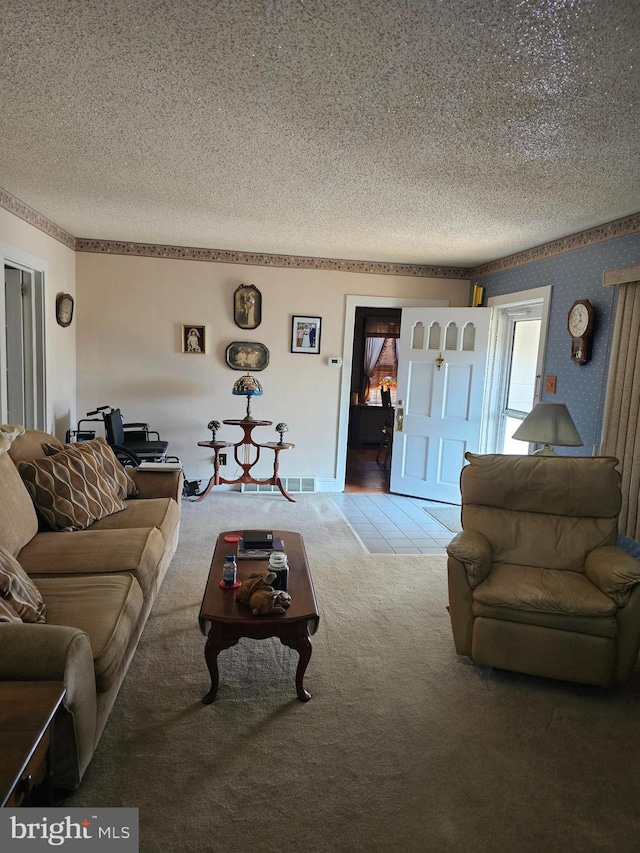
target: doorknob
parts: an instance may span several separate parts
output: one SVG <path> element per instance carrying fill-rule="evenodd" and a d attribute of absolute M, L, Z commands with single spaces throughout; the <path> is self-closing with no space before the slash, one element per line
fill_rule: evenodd
<path fill-rule="evenodd" d="M 403 428 L 403 423 L 404 413 L 403 404 L 402 400 L 398 400 L 396 407 L 396 431 L 402 432 Z"/>

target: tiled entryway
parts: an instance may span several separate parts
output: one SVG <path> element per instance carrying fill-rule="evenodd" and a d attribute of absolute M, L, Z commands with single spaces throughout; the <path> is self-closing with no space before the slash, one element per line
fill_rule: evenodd
<path fill-rule="evenodd" d="M 454 534 L 425 512 L 428 502 L 419 499 L 390 494 L 350 492 L 331 495 L 333 499 L 370 553 L 423 554 L 446 554 L 445 547 L 451 540 Z"/>

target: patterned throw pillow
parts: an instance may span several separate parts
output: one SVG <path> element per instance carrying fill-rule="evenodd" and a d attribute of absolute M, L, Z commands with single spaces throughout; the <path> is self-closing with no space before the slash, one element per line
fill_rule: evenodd
<path fill-rule="evenodd" d="M 58 452 L 53 456 L 18 462 L 18 470 L 37 509 L 52 529 L 68 531 L 87 529 L 94 521 L 125 509 L 125 505 L 119 495 L 113 479 L 105 474 L 104 468 L 93 453 L 78 450 L 74 448 Z"/>
<path fill-rule="evenodd" d="M 80 453 L 91 453 L 103 467 L 105 475 L 113 481 L 114 488 L 120 498 L 124 499 L 138 495 L 138 490 L 133 480 L 119 461 L 113 451 L 104 438 L 99 437 L 81 442 L 67 444 L 62 448 L 46 443 L 41 446 L 47 456 L 52 456 L 62 451 L 72 451 Z"/>
<path fill-rule="evenodd" d="M 0 546 L 0 606 L 0 621 L 17 621 L 11 617 L 11 611 L 24 622 L 44 623 L 46 607 L 38 589 L 19 563 L 10 553 Z"/>

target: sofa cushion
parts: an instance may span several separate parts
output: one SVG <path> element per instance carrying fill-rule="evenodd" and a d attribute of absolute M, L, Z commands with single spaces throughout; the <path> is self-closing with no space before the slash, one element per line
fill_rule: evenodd
<path fill-rule="evenodd" d="M 64 449 L 53 456 L 18 462 L 18 470 L 36 507 L 53 530 L 75 531 L 85 529 L 98 519 L 124 509 L 125 505 L 93 454 Z"/>
<path fill-rule="evenodd" d="M 172 498 L 153 498 L 151 499 L 137 500 L 133 499 L 126 502 L 126 512 L 103 518 L 92 525 L 91 530 L 119 529 L 157 527 L 162 534 L 165 543 L 169 542 L 180 519 L 178 504 Z"/>
<path fill-rule="evenodd" d="M 614 601 L 598 589 L 583 573 L 507 564 L 494 564 L 487 578 L 473 590 L 474 601 L 483 605 L 500 608 L 511 608 L 523 611 L 557 613 L 586 616 L 612 616 L 617 609 Z"/>
<path fill-rule="evenodd" d="M 106 693 L 121 676 L 127 648 L 135 630 L 143 608 L 143 595 L 135 579 L 128 574 L 64 578 L 41 578 L 41 590 L 45 599 L 50 624 L 65 625 L 83 630 L 89 637 L 93 654 L 97 692 Z"/>
<path fill-rule="evenodd" d="M 38 530 L 38 518 L 31 498 L 13 462 L 7 453 L 0 453 L 0 542 L 6 550 L 15 556 L 19 553 L 20 549 L 35 536 Z"/>
<path fill-rule="evenodd" d="M 59 443 L 43 443 L 43 449 L 46 456 L 53 456 L 62 450 L 88 454 L 94 457 L 103 470 L 119 497 L 123 500 L 138 493 L 136 485 L 115 455 L 113 451 L 104 438 L 98 437 L 90 440 L 59 446 Z"/>
<path fill-rule="evenodd" d="M 11 622 L 16 623 L 22 623 L 22 619 L 20 617 L 7 600 L 1 597 L 0 598 L 0 623 L 4 622 L 5 623 Z"/>
<path fill-rule="evenodd" d="M 45 605 L 42 597 L 38 589 L 17 560 L 10 553 L 0 546 L 0 597 L 6 601 L 21 619 L 25 622 L 41 623 L 45 622 Z"/>
<path fill-rule="evenodd" d="M 63 449 L 63 444 L 51 434 L 40 430 L 33 429 L 29 429 L 14 439 L 8 452 L 15 465 L 20 461 L 29 461 L 33 459 L 41 458 L 46 455 L 42 445 L 46 442 L 59 448 Z"/>
<path fill-rule="evenodd" d="M 122 530 L 94 530 L 67 532 L 41 532 L 21 550 L 19 557 L 22 566 L 29 575 L 36 578 L 39 586 L 43 576 L 51 576 L 131 573 L 135 577 L 146 596 L 156 577 L 158 566 L 164 554 L 165 546 L 161 533 L 156 527 Z"/>

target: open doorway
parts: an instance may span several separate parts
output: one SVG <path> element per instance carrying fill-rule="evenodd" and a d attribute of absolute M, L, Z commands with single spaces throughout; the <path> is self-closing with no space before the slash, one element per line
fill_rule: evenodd
<path fill-rule="evenodd" d="M 351 387 L 353 371 L 353 348 L 356 310 L 360 307 L 391 309 L 401 309 L 411 307 L 445 307 L 449 304 L 448 300 L 392 296 L 348 295 L 346 299 L 343 351 L 343 371 L 341 381 L 338 440 L 336 462 L 335 491 L 340 492 L 345 491 L 350 413 L 353 397 Z"/>
<path fill-rule="evenodd" d="M 389 421 L 393 419 L 397 381 L 398 352 L 397 347 L 400 331 L 401 309 L 359 306 L 355 310 L 351 367 L 350 401 L 345 486 L 345 492 L 389 493 L 390 435 Z"/>
<path fill-rule="evenodd" d="M 3 297 L 0 301 L 0 327 L 5 331 L 0 337 L 0 363 L 5 381 L 0 383 L 0 415 L 4 423 L 21 424 L 28 428 L 46 429 L 44 314 L 44 276 L 42 271 L 20 266 L 16 263 L 4 262 L 4 288 Z"/>
<path fill-rule="evenodd" d="M 488 387 L 484 397 L 479 453 L 509 452 L 505 446 L 505 440 L 509 440 L 510 419 L 519 420 L 525 410 L 540 397 L 552 287 L 548 285 L 528 290 L 490 298 L 487 307 L 492 308 L 488 363 L 486 379 Z M 336 462 L 336 491 L 346 490 L 346 476 L 349 426 L 353 395 L 358 388 L 353 386 L 354 366 L 354 339 L 356 310 L 361 307 L 383 308 L 386 312 L 390 308 L 446 308 L 449 303 L 444 300 L 410 299 L 399 297 L 350 296 L 346 297 L 346 305 L 343 356 L 344 362 L 341 391 L 338 450 Z M 523 366 L 518 359 L 513 363 L 513 346 L 523 345 L 529 352 L 534 348 L 536 358 L 535 381 L 532 390 L 529 371 L 526 382 L 528 393 L 526 400 L 507 380 L 514 379 Z M 519 323 L 530 321 L 540 319 L 539 325 L 535 323 L 539 336 L 536 347 L 519 332 L 517 343 L 515 333 Z M 388 485 L 378 469 L 375 490 L 388 491 Z M 531 365 L 531 359 L 527 359 L 527 371 Z M 501 329 L 496 328 L 502 317 Z M 510 345 L 500 347 L 506 341 Z M 501 310 L 508 311 L 503 317 Z M 510 329 L 514 337 L 507 334 Z M 373 470 L 369 462 L 369 473 Z M 522 452 L 527 452 L 524 444 Z"/>

